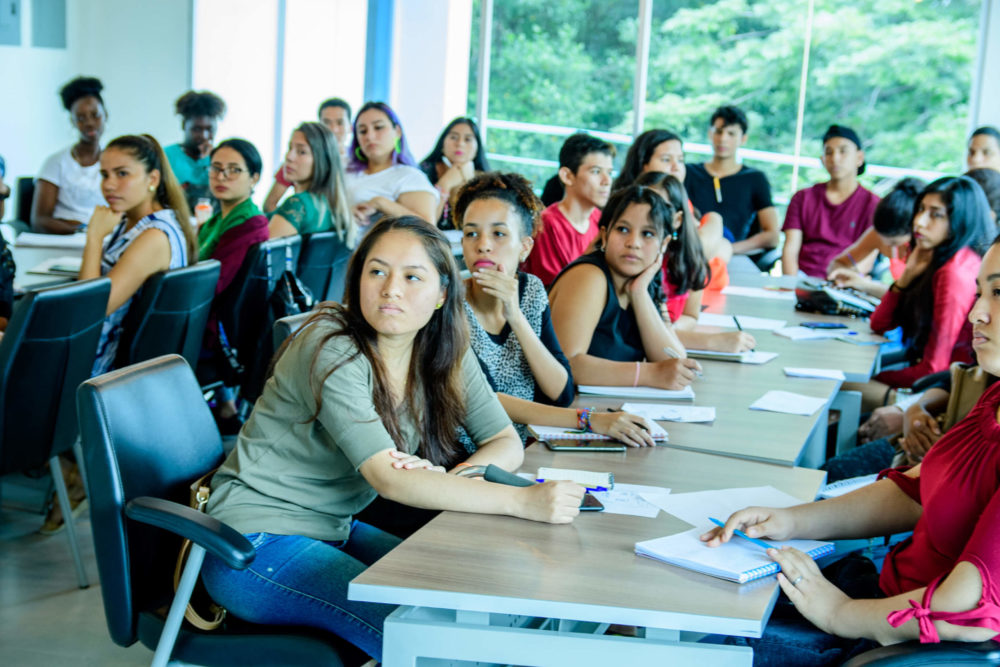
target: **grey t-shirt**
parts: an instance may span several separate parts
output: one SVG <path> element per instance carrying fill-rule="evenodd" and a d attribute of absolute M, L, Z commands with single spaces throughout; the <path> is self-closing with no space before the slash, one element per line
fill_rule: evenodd
<path fill-rule="evenodd" d="M 348 336 L 335 336 L 325 344 L 313 368 L 313 353 L 323 334 L 337 325 L 320 321 L 299 333 L 279 360 L 233 450 L 214 477 L 207 513 L 243 533 L 265 532 L 337 541 L 348 538 L 352 516 L 370 503 L 377 494 L 357 469 L 373 454 L 396 447 L 376 412 L 372 398 L 373 376 L 370 362 L 362 354 L 344 363 L 357 349 Z M 461 364 L 467 411 L 463 425 L 477 443 L 492 437 L 511 423 L 487 382 L 473 353 L 467 349 Z M 407 409 L 399 409 L 399 425 L 408 453 L 418 450 L 420 432 Z M 316 421 L 309 421 L 316 408 L 313 388 L 322 382 L 322 408 Z M 343 364 L 323 382 L 323 375 L 337 363 Z"/>

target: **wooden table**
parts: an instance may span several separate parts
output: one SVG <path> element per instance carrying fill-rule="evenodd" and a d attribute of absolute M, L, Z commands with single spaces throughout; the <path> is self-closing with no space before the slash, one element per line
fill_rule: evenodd
<path fill-rule="evenodd" d="M 774 577 L 741 586 L 634 555 L 634 542 L 687 530 L 688 524 L 663 512 L 655 519 L 599 513 L 581 514 L 572 525 L 554 526 L 511 518 L 445 512 L 355 579 L 348 590 L 350 599 L 403 605 L 386 619 L 383 664 L 414 666 L 418 657 L 531 665 L 600 666 L 630 664 L 750 664 L 752 655 L 748 648 L 698 644 L 680 634 L 686 632 L 760 636 L 779 591 Z M 826 474 L 819 471 L 770 465 L 669 448 L 631 450 L 623 454 L 553 453 L 533 445 L 528 451 L 523 469 L 534 472 L 540 465 L 612 471 L 619 482 L 665 486 L 676 492 L 770 484 L 805 500 L 813 499 Z M 640 639 L 603 635 L 609 622 L 645 627 Z"/>

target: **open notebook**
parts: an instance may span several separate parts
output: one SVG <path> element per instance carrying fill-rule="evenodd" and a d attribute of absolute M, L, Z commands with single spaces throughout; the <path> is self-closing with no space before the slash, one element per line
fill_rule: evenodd
<path fill-rule="evenodd" d="M 768 557 L 763 548 L 745 539 L 735 536 L 728 542 L 718 547 L 713 548 L 700 541 L 700 535 L 708 530 L 709 525 L 673 535 L 637 543 L 634 550 L 637 554 L 659 560 L 695 571 L 742 584 L 751 581 L 775 574 L 780 570 L 779 565 Z M 775 547 L 790 546 L 801 550 L 814 559 L 832 553 L 834 549 L 834 543 L 809 540 L 794 540 L 782 541 L 764 540 Z"/>
<path fill-rule="evenodd" d="M 606 386 L 578 385 L 578 392 L 582 395 L 592 395 L 622 397 L 644 399 L 673 400 L 695 400 L 694 390 L 690 385 L 681 390 L 668 390 L 645 386 L 630 387 L 620 386 Z"/>
<path fill-rule="evenodd" d="M 579 440 L 613 440 L 613 438 L 603 434 L 549 426 L 533 425 L 528 425 L 528 430 L 539 440 L 562 440 L 566 439 Z M 651 422 L 651 435 L 654 440 L 666 442 L 668 438 L 667 432 L 657 422 Z"/>
<path fill-rule="evenodd" d="M 724 352 L 694 349 L 688 349 L 687 352 L 688 357 L 696 359 L 724 361 L 728 361 L 747 364 L 763 364 L 777 357 L 779 353 L 753 350 L 742 352 Z"/>

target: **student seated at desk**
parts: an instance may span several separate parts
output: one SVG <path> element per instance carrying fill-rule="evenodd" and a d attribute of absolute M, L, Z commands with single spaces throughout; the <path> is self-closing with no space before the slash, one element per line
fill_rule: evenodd
<path fill-rule="evenodd" d="M 869 275 L 874 269 L 879 256 L 889 258 L 889 274 L 894 280 L 902 275 L 909 251 L 914 207 L 918 197 L 927 184 L 918 178 L 904 178 L 898 182 L 886 196 L 880 200 L 873 213 L 872 224 L 859 239 L 831 260 L 827 268 L 827 279 L 843 287 L 850 287 L 881 298 L 889 288 L 889 284 Z"/>
<path fill-rule="evenodd" d="M 793 538 L 824 539 L 864 538 L 914 531 L 887 556 L 879 578 L 870 562 L 847 575 L 843 566 L 832 582 L 811 558 L 794 549 L 767 551 L 782 567 L 777 579 L 788 601 L 778 604 L 761 638 L 715 637 L 713 641 L 753 647 L 755 664 L 812 665 L 837 664 L 870 647 L 919 638 L 921 642 L 990 640 L 1000 632 L 1000 534 L 996 529 L 1000 516 L 1000 385 L 995 384 L 985 392 L 967 417 L 942 436 L 917 467 L 889 471 L 886 478 L 844 496 L 784 509 L 750 507 L 731 515 L 722 529 L 714 529 L 702 537 L 712 546 L 732 538 L 734 529 L 743 529 L 750 537 L 781 540 Z M 976 332 L 973 341 L 981 367 L 993 375 L 1000 374 L 1000 247 L 995 243 L 985 256 L 977 281 L 978 294 L 968 318 Z M 866 560 L 855 556 L 851 565 L 860 566 Z"/>
<path fill-rule="evenodd" d="M 875 382 L 892 388 L 907 387 L 923 376 L 946 369 L 951 361 L 971 362 L 971 329 L 966 318 L 974 298 L 974 287 L 970 280 L 979 270 L 982 252 L 995 230 L 982 189 L 971 179 L 962 176 L 941 178 L 928 185 L 920 195 L 915 210 L 911 248 L 904 271 L 885 294 L 870 320 L 873 332 L 883 333 L 900 325 L 910 365 L 903 369 L 884 371 L 875 376 Z"/>
<path fill-rule="evenodd" d="M 584 429 L 608 435 L 631 446 L 653 445 L 645 418 L 621 412 L 598 412 L 569 409 L 575 392 L 570 367 L 553 329 L 548 298 L 540 279 L 517 269 L 531 249 L 542 206 L 527 180 L 518 174 L 494 172 L 478 176 L 462 186 L 455 198 L 455 218 L 463 233 L 463 256 L 471 277 L 465 281 L 465 310 L 471 333 L 471 347 L 491 376 L 500 401 L 522 438 L 527 438 L 526 423 Z"/>
<path fill-rule="evenodd" d="M 671 324 L 664 322 L 659 310 L 662 293 L 653 286 L 654 277 L 660 272 L 667 241 L 666 234 L 676 211 L 654 190 L 643 186 L 630 186 L 611 195 L 599 221 L 601 249 L 580 257 L 561 272 L 552 285 L 550 297 L 554 328 L 560 343 L 570 361 L 573 376 L 580 385 L 647 386 L 677 390 L 689 385 L 701 367 L 696 361 L 685 358 L 685 351 Z"/>
<path fill-rule="evenodd" d="M 441 464 L 453 465 L 467 456 L 454 436 L 462 425 L 480 448 L 467 461 L 517 470 L 523 459 L 523 446 L 469 348 L 459 273 L 445 236 L 428 222 L 410 216 L 379 221 L 361 241 L 349 264 L 345 302 L 321 309 L 278 352 L 274 368 L 233 451 L 215 475 L 207 513 L 244 533 L 256 548 L 256 558 L 248 570 L 235 571 L 208 556 L 201 574 L 211 597 L 241 619 L 263 624 L 304 625 L 332 631 L 380 661 L 383 621 L 394 607 L 347 600 L 348 582 L 398 544 L 399 540 L 352 518 L 377 495 L 416 507 L 505 515 L 552 523 L 570 523 L 578 512 L 584 488 L 570 482 L 550 482 L 529 487 L 511 487 L 447 474 Z"/>
<path fill-rule="evenodd" d="M 453 193 L 476 175 L 491 171 L 478 126 L 472 118 L 460 117 L 454 119 L 445 127 L 432 150 L 419 165 L 420 169 L 438 191 L 440 196 L 436 209 L 435 222 L 440 229 L 456 229 L 450 209 Z"/>
<path fill-rule="evenodd" d="M 43 164 L 37 178 L 30 214 L 32 230 L 36 232 L 66 234 L 78 231 L 103 202 L 100 185 L 99 160 L 101 152 L 100 140 L 106 127 L 107 113 L 101 94 L 104 86 L 99 79 L 91 77 L 77 77 L 65 85 L 60 91 L 61 100 L 79 137 L 75 144 L 52 155 Z"/>
<path fill-rule="evenodd" d="M 634 184 L 650 187 L 659 193 L 672 206 L 674 213 L 671 222 L 671 232 L 664 255 L 662 278 L 666 295 L 665 310 L 681 343 L 689 348 L 731 352 L 741 352 L 751 350 L 755 347 L 756 341 L 753 336 L 742 331 L 714 333 L 695 330 L 701 310 L 702 297 L 711 280 L 711 268 L 705 257 L 696 229 L 697 224 L 690 212 L 687 196 L 681 181 L 676 177 L 660 172 L 645 172 L 636 180 Z"/>
<path fill-rule="evenodd" d="M 358 228 L 352 222 L 339 154 L 335 137 L 325 125 L 315 122 L 306 122 L 299 125 L 291 136 L 283 168 L 285 176 L 293 185 L 296 193 L 289 197 L 270 215 L 269 232 L 271 238 L 276 238 L 325 231 L 333 229 L 350 248 L 355 246 Z"/>

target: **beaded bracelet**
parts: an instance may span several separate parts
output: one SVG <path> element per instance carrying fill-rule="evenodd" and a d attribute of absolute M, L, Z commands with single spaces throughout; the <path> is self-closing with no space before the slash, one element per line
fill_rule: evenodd
<path fill-rule="evenodd" d="M 591 432 L 593 431 L 590 418 L 595 409 L 596 408 L 590 407 L 577 410 L 578 420 L 578 429 L 581 431 Z"/>

